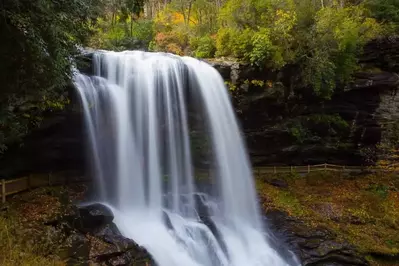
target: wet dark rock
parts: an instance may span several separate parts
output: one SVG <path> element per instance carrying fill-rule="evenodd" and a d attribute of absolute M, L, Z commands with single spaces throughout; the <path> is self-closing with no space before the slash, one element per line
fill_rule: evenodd
<path fill-rule="evenodd" d="M 196 204 L 196 208 L 199 218 L 203 224 L 205 224 L 209 229 L 215 237 L 221 247 L 225 252 L 228 257 L 228 251 L 220 232 L 210 216 L 209 210 L 204 199 L 200 195 L 196 195 L 195 198 Z"/>
<path fill-rule="evenodd" d="M 168 216 L 167 212 L 163 211 L 163 217 L 164 223 L 168 229 L 169 229 L 173 230 L 174 228 L 170 219 L 169 214 Z"/>
<path fill-rule="evenodd" d="M 97 237 L 104 238 L 115 235 L 121 235 L 120 231 L 114 223 L 109 223 L 104 226 L 97 228 L 93 231 L 93 235 Z"/>
<path fill-rule="evenodd" d="M 371 64 L 375 65 L 380 68 L 389 71 L 399 73 L 399 36 L 391 36 L 389 37 L 376 39 L 368 43 L 364 49 L 363 55 L 360 59 L 360 64 Z"/>
<path fill-rule="evenodd" d="M 91 205 L 86 207 L 79 208 L 79 217 L 75 224 L 75 228 L 84 233 L 90 233 L 99 228 L 101 228 L 109 224 L 113 221 L 114 217 L 112 211 L 106 207 L 100 204 Z"/>
<path fill-rule="evenodd" d="M 67 249 L 67 257 L 68 265 L 88 265 L 87 263 L 89 259 L 89 254 L 90 248 L 88 239 L 83 235 L 79 233 L 73 233 L 68 237 L 66 241 L 66 245 L 70 248 Z"/>
<path fill-rule="evenodd" d="M 91 261 L 102 264 L 109 265 L 145 265 L 146 262 L 151 262 L 151 259 L 148 253 L 142 248 L 136 244 L 133 240 L 126 238 L 119 233 L 119 230 L 115 230 L 115 225 L 111 224 L 99 231 L 95 236 L 89 236 L 90 242 L 91 243 L 90 256 Z"/>
<path fill-rule="evenodd" d="M 236 62 L 232 61 L 208 61 L 209 64 L 216 68 L 222 77 L 226 80 L 234 80 L 234 71 L 240 65 Z"/>
<path fill-rule="evenodd" d="M 69 265 L 142 265 L 153 265 L 151 257 L 146 250 L 135 243 L 134 241 L 123 236 L 115 224 L 112 222 L 114 218 L 112 211 L 106 206 L 99 204 L 95 204 L 83 207 L 71 207 L 70 212 L 59 220 L 49 222 L 46 224 L 60 228 L 67 237 L 64 246 L 67 248 L 61 252 L 60 257 L 66 260 Z"/>
<path fill-rule="evenodd" d="M 212 232 L 218 240 L 221 240 L 219 231 L 218 230 L 216 226 L 212 220 L 210 216 L 210 214 L 206 201 L 207 200 L 203 198 L 199 195 L 195 195 L 196 209 L 199 217 L 203 224 L 205 224 Z"/>
<path fill-rule="evenodd" d="M 276 210 L 271 210 L 266 213 L 268 225 L 275 233 L 276 238 L 283 240 L 296 255 L 301 262 L 303 266 L 324 266 L 328 265 L 353 266 L 355 265 L 364 266 L 370 265 L 369 264 L 362 254 L 361 254 L 352 246 L 345 242 L 338 240 L 336 235 L 333 232 L 326 228 L 311 228 L 300 220 L 289 216 L 287 213 Z"/>
<path fill-rule="evenodd" d="M 375 73 L 359 72 L 354 75 L 355 79 L 353 83 L 353 87 L 357 89 L 376 88 L 385 88 L 389 89 L 390 88 L 396 90 L 399 85 L 399 76 L 397 73 L 391 72 L 381 72 Z"/>

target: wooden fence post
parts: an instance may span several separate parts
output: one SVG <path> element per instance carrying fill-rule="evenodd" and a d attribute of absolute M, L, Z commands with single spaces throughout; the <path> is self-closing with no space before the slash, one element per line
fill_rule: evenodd
<path fill-rule="evenodd" d="M 310 173 L 310 165 L 308 165 L 308 171 L 306 172 Z"/>
<path fill-rule="evenodd" d="M 293 166 L 290 166 L 290 170 L 292 174 L 293 172 Z"/>
<path fill-rule="evenodd" d="M 277 174 L 277 169 L 275 165 L 274 168 L 274 174 Z"/>
<path fill-rule="evenodd" d="M 324 166 L 324 171 L 327 171 L 327 163 L 325 163 Z"/>
<path fill-rule="evenodd" d="M 6 201 L 6 184 L 5 179 L 2 179 L 2 203 L 4 204 Z"/>

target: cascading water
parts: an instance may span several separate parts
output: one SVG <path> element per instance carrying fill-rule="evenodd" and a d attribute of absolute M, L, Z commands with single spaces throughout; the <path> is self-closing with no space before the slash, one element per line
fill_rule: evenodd
<path fill-rule="evenodd" d="M 115 222 L 123 234 L 147 249 L 159 266 L 192 266 L 196 265 L 213 266 L 226 265 L 237 266 L 274 265 L 272 266 L 289 265 L 268 242 L 262 227 L 249 162 L 224 82 L 218 72 L 206 63 L 192 58 L 167 54 L 133 51 L 116 53 L 103 51 L 94 54 L 94 75 L 90 77 L 79 73 L 75 75 L 75 83 L 82 100 L 91 148 L 91 159 L 98 186 L 99 200 L 112 208 L 115 216 Z M 212 177 L 205 189 L 200 191 L 196 181 L 191 151 L 190 128 L 190 114 L 201 115 L 212 147 Z"/>

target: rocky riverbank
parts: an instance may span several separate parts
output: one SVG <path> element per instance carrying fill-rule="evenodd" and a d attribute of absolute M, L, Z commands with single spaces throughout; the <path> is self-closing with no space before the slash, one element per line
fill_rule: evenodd
<path fill-rule="evenodd" d="M 304 265 L 373 265 L 377 266 L 388 265 L 399 265 L 399 199 L 398 195 L 399 185 L 396 175 L 389 174 L 350 176 L 337 173 L 313 173 L 304 177 L 297 175 L 276 175 L 266 176 L 256 181 L 262 207 L 266 214 L 268 224 L 277 237 L 285 240 L 286 244 L 296 253 Z"/>
<path fill-rule="evenodd" d="M 363 265 L 382 266 L 399 264 L 399 200 L 398 196 L 399 186 L 396 177 L 391 175 L 369 176 L 343 176 L 335 174 L 322 173 L 305 176 L 289 175 L 266 176 L 257 180 L 257 184 L 261 205 L 265 215 L 265 222 L 271 230 L 275 243 L 282 252 L 288 247 L 298 258 L 304 266 L 348 265 Z M 83 184 L 66 187 L 44 188 L 16 195 L 0 210 L 0 265 L 7 265 L 86 265 L 154 265 L 149 254 L 131 240 L 122 236 L 113 222 L 113 215 L 106 207 L 97 204 L 79 208 L 75 204 L 87 198 L 89 188 Z M 285 252 L 285 256 L 292 256 Z"/>
<path fill-rule="evenodd" d="M 72 186 L 70 187 L 56 187 L 39 189 L 14 196 L 7 205 L 3 206 L 0 211 L 0 264 L 9 266 L 24 265 L 38 266 L 57 265 L 131 265 L 144 266 L 153 265 L 150 255 L 133 241 L 122 236 L 118 229 L 113 222 L 113 213 L 104 206 L 97 204 L 84 207 L 78 207 L 72 203 L 77 202 L 85 197 L 87 186 Z"/>

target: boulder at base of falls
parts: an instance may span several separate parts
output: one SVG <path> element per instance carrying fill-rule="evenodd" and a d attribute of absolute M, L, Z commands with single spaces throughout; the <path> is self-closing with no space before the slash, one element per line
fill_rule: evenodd
<path fill-rule="evenodd" d="M 96 204 L 79 208 L 73 208 L 72 212 L 60 220 L 50 222 L 55 226 L 63 226 L 69 233 L 66 242 L 67 247 L 64 251 L 64 258 L 72 265 L 148 265 L 152 265 L 152 259 L 145 249 L 139 246 L 132 240 L 124 237 L 113 222 L 113 215 L 110 209 L 100 204 Z"/>

